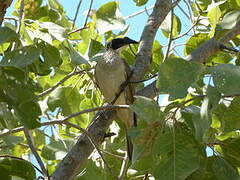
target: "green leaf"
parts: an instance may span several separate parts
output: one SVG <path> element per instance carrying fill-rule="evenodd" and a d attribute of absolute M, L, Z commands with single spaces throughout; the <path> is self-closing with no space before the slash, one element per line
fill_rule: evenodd
<path fill-rule="evenodd" d="M 51 22 L 39 22 L 39 26 L 42 28 L 46 29 L 53 38 L 58 40 L 60 41 L 64 41 L 66 38 L 66 29 L 63 27 Z"/>
<path fill-rule="evenodd" d="M 184 55 L 186 56 L 192 52 L 194 50 L 200 46 L 200 44 L 204 43 L 205 42 L 210 39 L 208 36 L 208 34 L 204 33 L 200 33 L 202 34 L 196 34 L 192 36 L 191 37 L 187 42 L 184 50 Z"/>
<path fill-rule="evenodd" d="M 140 6 L 144 5 L 149 1 L 147 0 L 134 0 L 134 1 L 136 5 L 136 6 Z"/>
<path fill-rule="evenodd" d="M 196 106 L 191 105 L 183 109 L 181 113 L 182 113 L 182 117 L 190 126 L 193 130 L 196 139 L 201 142 L 203 141 L 204 134 L 206 133 L 210 126 L 210 122 L 206 119 L 202 118 L 200 114 L 200 108 Z"/>
<path fill-rule="evenodd" d="M 6 42 L 10 42 L 19 41 L 19 36 L 16 32 L 11 29 L 7 27 L 0 27 L 0 35 L 1 33 L 0 40 L 0 45 Z"/>
<path fill-rule="evenodd" d="M 120 30 L 124 28 L 125 24 L 124 18 L 121 15 L 119 11 L 118 4 L 116 1 L 111 1 L 101 6 L 96 12 L 97 22 L 96 26 L 100 34 L 104 34 L 106 32 L 113 30 Z"/>
<path fill-rule="evenodd" d="M 59 107 L 62 108 L 62 112 L 64 116 L 66 116 L 79 111 L 79 106 L 81 101 L 79 93 L 77 89 L 73 87 L 60 87 L 51 93 L 48 99 L 47 103 L 51 111 L 55 111 L 55 109 Z"/>
<path fill-rule="evenodd" d="M 216 118 L 221 122 L 221 126 L 224 131 L 227 132 L 228 132 L 240 129 L 240 123 L 239 119 L 240 115 L 240 99 L 239 97 L 235 97 L 237 98 L 234 98 L 229 107 L 224 106 L 226 105 L 220 104 L 219 104 L 213 112 L 214 116 L 215 114 L 214 118 Z"/>
<path fill-rule="evenodd" d="M 123 59 L 130 65 L 133 65 L 135 61 L 136 55 L 134 54 L 136 54 L 138 49 L 138 45 L 136 44 L 132 44 L 131 47 L 131 49 L 128 47 L 125 48 L 125 46 L 121 52 L 121 54 L 120 54 Z"/>
<path fill-rule="evenodd" d="M 82 64 L 88 64 L 88 62 L 79 52 L 75 50 L 69 42 L 67 42 L 68 46 L 67 48 L 70 55 L 71 60 L 73 64 L 77 65 Z"/>
<path fill-rule="evenodd" d="M 221 13 L 221 11 L 218 5 L 217 5 L 213 8 L 210 9 L 212 10 L 209 10 L 207 15 L 209 19 L 209 21 L 212 27 L 215 28 L 220 19 L 222 11 Z M 222 3 L 221 1 L 220 3 Z"/>
<path fill-rule="evenodd" d="M 48 3 L 49 1 L 49 6 L 54 9 L 58 10 L 61 14 L 64 13 L 64 9 L 62 5 L 56 0 L 49 0 Z"/>
<path fill-rule="evenodd" d="M 84 174 L 79 177 L 79 179 L 84 180 L 96 179 L 97 176 L 97 179 L 101 180 L 106 179 L 106 175 L 108 180 L 112 180 L 112 175 L 108 175 L 108 177 L 106 174 L 106 171 L 100 167 L 96 165 L 96 163 L 94 161 L 90 160 L 87 162 L 86 169 L 86 170 Z"/>
<path fill-rule="evenodd" d="M 133 104 L 130 105 L 130 108 L 136 113 L 138 117 L 144 120 L 145 122 L 150 123 L 154 122 L 155 121 L 159 121 L 163 120 L 164 116 L 162 110 L 161 112 L 160 108 L 157 103 L 153 100 L 149 98 L 138 96 L 137 95 L 136 99 Z"/>
<path fill-rule="evenodd" d="M 233 95 L 240 92 L 240 84 L 238 83 L 237 83 L 240 77 L 240 67 L 232 65 L 233 64 L 223 64 L 221 65 L 215 66 L 210 68 L 210 71 L 213 77 L 213 80 L 214 84 L 219 92 L 224 94 L 225 95 Z"/>
<path fill-rule="evenodd" d="M 24 138 L 20 136 L 14 136 L 10 135 L 10 136 L 3 137 L 3 139 L 5 143 L 8 147 L 12 148 L 18 144 L 23 143 L 24 142 Z"/>
<path fill-rule="evenodd" d="M 222 24 L 220 24 L 223 29 L 233 29 L 231 28 L 235 27 L 236 23 L 239 21 L 240 17 L 240 10 L 233 10 L 235 11 L 231 11 L 225 14 L 221 23 Z"/>
<path fill-rule="evenodd" d="M 212 177 L 207 179 L 211 180 L 210 179 L 227 180 L 239 180 L 240 177 L 239 176 L 236 170 L 226 161 L 221 157 L 218 157 L 215 156 L 208 158 L 208 174 L 212 176 Z"/>
<path fill-rule="evenodd" d="M 151 123 L 142 122 L 138 122 L 138 127 L 130 130 L 129 133 L 133 141 L 134 149 L 132 163 L 133 161 L 133 168 L 136 168 L 141 171 L 145 172 L 149 170 L 153 167 L 153 161 L 155 158 L 153 155 L 153 150 L 156 137 L 159 132 L 162 128 L 162 124 L 160 121 L 156 121 Z"/>
<path fill-rule="evenodd" d="M 164 58 L 162 57 L 164 57 L 162 49 L 162 47 L 159 42 L 155 40 L 153 44 L 152 53 L 152 62 L 150 66 L 151 73 L 154 74 L 158 72 L 159 68 L 159 66 L 162 62 Z M 134 57 L 135 59 L 135 56 Z"/>
<path fill-rule="evenodd" d="M 208 58 L 205 62 L 209 62 L 209 61 L 217 63 L 228 63 L 233 59 L 231 55 L 229 53 L 223 52 L 218 52 L 218 53 L 213 55 Z"/>
<path fill-rule="evenodd" d="M 11 176 L 15 176 L 20 177 L 27 180 L 32 180 L 36 178 L 35 170 L 34 169 L 31 163 L 27 161 L 19 159 L 7 158 L 8 157 L 2 158 L 1 156 L 0 161 L 0 169 L 1 179 L 2 177 L 3 179 L 2 174 L 6 176 L 6 175 Z"/>
<path fill-rule="evenodd" d="M 48 66 L 53 67 L 51 66 L 56 66 L 60 65 L 61 61 L 61 59 L 59 50 L 55 47 L 43 41 L 37 45 L 41 49 L 43 58 L 44 58 L 44 63 Z"/>
<path fill-rule="evenodd" d="M 16 112 L 19 118 L 19 119 L 23 125 L 29 129 L 33 129 L 39 127 L 40 125 L 39 120 L 38 122 L 39 117 L 42 113 L 38 103 L 31 101 L 30 102 L 26 102 L 22 103 L 17 107 L 16 108 Z"/>
<path fill-rule="evenodd" d="M 173 180 L 171 179 L 179 180 L 183 180 L 186 178 L 195 171 L 197 170 L 200 164 L 200 160 L 199 151 L 194 141 L 191 137 L 181 134 L 177 134 L 173 135 L 172 133 L 166 133 L 164 134 L 159 134 L 159 136 L 155 145 L 154 150 L 154 154 L 158 156 L 158 164 L 156 164 L 153 174 L 156 179 Z"/>
<path fill-rule="evenodd" d="M 168 38 L 171 31 L 171 13 L 169 13 L 163 22 L 160 27 L 162 31 L 164 36 Z M 173 20 L 172 35 L 173 37 L 177 37 L 178 35 L 181 31 L 181 22 L 179 18 L 180 17 L 178 17 L 175 15 L 173 15 Z"/>
<path fill-rule="evenodd" d="M 60 141 L 53 141 L 49 144 L 45 145 L 42 149 L 41 156 L 47 160 L 59 160 L 63 158 L 66 154 L 68 151 L 67 147 L 66 147 L 64 142 Z"/>
<path fill-rule="evenodd" d="M 91 39 L 91 41 L 89 45 L 88 54 L 89 58 L 91 58 L 103 49 L 105 47 L 98 41 L 94 41 L 96 40 Z"/>
<path fill-rule="evenodd" d="M 197 81 L 198 77 L 202 71 L 203 67 L 199 64 L 195 63 L 191 63 L 179 58 L 172 58 L 167 60 L 167 61 L 160 65 L 159 72 L 159 77 L 157 82 L 157 86 L 159 89 L 161 93 L 165 93 L 170 94 L 170 97 L 173 101 L 173 99 L 182 98 L 186 96 L 188 92 L 187 90 L 191 85 L 192 84 Z"/>
<path fill-rule="evenodd" d="M 209 102 L 212 107 L 212 108 L 218 105 L 219 102 L 221 98 L 221 94 L 220 93 L 217 89 L 217 88 L 210 86 L 208 86 L 207 89 L 207 94 L 206 92 L 208 99 L 209 97 Z"/>
<path fill-rule="evenodd" d="M 16 117 L 15 117 L 11 111 L 12 110 L 8 108 L 8 104 L 4 102 L 1 102 L 0 105 L 0 129 L 6 129 L 4 128 L 10 129 L 15 128 L 17 125 Z M 3 96 L 4 95 L 0 93 L 0 97 Z M 0 101 L 2 101 L 1 98 L 0 99 Z"/>
<path fill-rule="evenodd" d="M 37 48 L 33 46 L 26 46 L 21 49 L 14 50 L 10 52 L 5 53 L 5 55 L 1 61 L 0 62 L 0 66 L 4 67 L 6 66 L 10 66 L 18 68 L 22 68 L 26 67 L 26 66 L 31 64 L 35 61 L 39 59 L 38 58 L 40 55 L 41 51 Z"/>
<path fill-rule="evenodd" d="M 220 145 L 222 152 L 221 152 L 226 160 L 236 167 L 239 167 L 240 165 L 240 138 L 238 137 L 236 138 L 229 138 L 223 141 L 221 141 Z"/>

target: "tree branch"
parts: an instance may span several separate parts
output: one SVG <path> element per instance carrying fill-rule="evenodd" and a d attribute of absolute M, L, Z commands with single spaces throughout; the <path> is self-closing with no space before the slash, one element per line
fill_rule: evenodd
<path fill-rule="evenodd" d="M 37 98 L 39 98 L 51 92 L 56 89 L 56 88 L 62 84 L 67 80 L 73 76 L 79 74 L 81 74 L 85 72 L 84 70 L 82 71 L 77 71 L 75 68 L 73 71 L 66 75 L 63 79 L 58 82 L 53 86 L 48 89 L 37 95 Z"/>
<path fill-rule="evenodd" d="M 134 73 L 133 74 L 131 81 L 138 81 L 142 79 L 148 70 L 150 64 L 152 45 L 157 31 L 160 25 L 170 11 L 172 7 L 172 5 L 171 0 L 157 0 L 155 4 L 152 12 L 148 19 L 147 23 L 144 28 L 143 32 L 141 36 L 139 47 L 136 59 L 136 63 L 133 68 Z"/>
<path fill-rule="evenodd" d="M 6 13 L 7 8 L 11 5 L 12 1 L 13 0 L 0 0 L 0 27 L 2 25 L 4 18 L 4 17 Z"/>
<path fill-rule="evenodd" d="M 79 112 L 71 114 L 72 115 L 67 116 L 63 119 L 58 119 L 46 122 L 41 123 L 40 126 L 45 126 L 57 124 L 64 124 L 70 119 L 78 116 L 82 114 L 97 111 L 109 109 L 124 108 L 129 108 L 129 106 L 127 105 L 106 105 L 108 106 L 97 107 L 83 110 Z M 0 138 L 11 134 L 19 132 L 24 130 L 24 128 L 25 127 L 21 126 L 2 133 L 0 134 Z"/>
<path fill-rule="evenodd" d="M 79 1 L 75 14 L 73 21 L 72 28 L 73 29 L 75 25 L 75 21 L 76 22 L 79 11 L 82 1 L 83 0 L 79 0 Z"/>
<path fill-rule="evenodd" d="M 49 177 L 47 169 L 46 169 L 42 160 L 37 152 L 37 151 L 34 146 L 29 132 L 25 127 L 24 129 L 24 133 L 27 140 L 29 146 L 33 154 L 37 161 L 40 166 L 44 176 L 46 179 L 49 179 Z"/>
<path fill-rule="evenodd" d="M 221 50 L 221 44 L 227 43 L 228 41 L 232 39 L 236 36 L 240 34 L 240 21 L 238 21 L 233 29 L 232 29 L 221 38 L 218 40 L 217 40 L 214 38 L 212 38 L 206 42 L 202 44 L 189 55 L 186 58 L 186 60 L 191 61 L 203 63 L 208 57 L 216 53 Z"/>

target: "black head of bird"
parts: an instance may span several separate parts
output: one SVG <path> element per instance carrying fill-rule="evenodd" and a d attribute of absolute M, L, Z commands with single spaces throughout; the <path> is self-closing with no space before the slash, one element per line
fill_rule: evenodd
<path fill-rule="evenodd" d="M 123 37 L 125 38 L 117 38 L 112 40 L 108 43 L 107 44 L 107 49 L 111 49 L 116 50 L 124 46 L 132 44 L 138 44 L 138 42 L 127 37 Z"/>

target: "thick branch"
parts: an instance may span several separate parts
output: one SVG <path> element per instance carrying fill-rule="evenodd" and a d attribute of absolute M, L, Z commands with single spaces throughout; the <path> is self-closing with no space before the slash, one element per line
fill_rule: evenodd
<path fill-rule="evenodd" d="M 216 38 L 211 38 L 210 40 L 206 42 L 201 45 L 196 49 L 188 56 L 187 55 L 186 60 L 191 61 L 199 62 L 201 63 L 205 61 L 208 57 L 216 53 L 221 50 L 221 44 L 226 43 L 230 40 L 234 38 L 236 36 L 240 34 L 240 21 L 238 21 L 235 27 L 232 29 L 221 38 L 218 40 L 214 39 Z"/>
<path fill-rule="evenodd" d="M 170 11 L 172 6 L 172 4 L 170 0 L 157 0 L 155 4 L 152 12 L 148 19 L 147 23 L 144 28 L 141 38 L 139 46 L 138 53 L 136 59 L 136 63 L 133 70 L 134 70 L 132 81 L 137 81 L 142 79 L 147 71 L 150 63 L 152 46 L 157 31 L 160 25 Z"/>
<path fill-rule="evenodd" d="M 159 91 L 156 86 L 156 81 L 153 82 L 137 92 L 136 95 L 139 96 L 144 96 L 152 99 L 159 95 Z"/>
<path fill-rule="evenodd" d="M 12 1 L 13 0 L 0 0 L 0 26 L 1 26 L 4 19 L 4 17 L 6 13 L 6 9 L 11 5 Z"/>
<path fill-rule="evenodd" d="M 88 137 L 84 134 L 82 134 L 75 145 L 73 147 L 59 164 L 58 167 L 53 174 L 52 177 L 53 180 L 67 180 L 71 179 L 77 174 L 78 174 L 81 169 L 94 149 L 94 148 Z M 87 129 L 87 132 L 92 135 L 91 136 L 95 143 L 99 146 L 104 140 L 105 133 L 114 118 L 115 114 L 115 110 L 109 110 L 104 113 L 100 112 L 89 126 Z"/>

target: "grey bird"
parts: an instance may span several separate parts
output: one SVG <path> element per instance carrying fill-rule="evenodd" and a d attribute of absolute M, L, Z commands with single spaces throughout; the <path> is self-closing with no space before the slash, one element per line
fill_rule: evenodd
<path fill-rule="evenodd" d="M 119 105 L 128 105 L 133 103 L 134 88 L 131 84 L 127 84 L 125 88 L 123 85 L 129 78 L 131 74 L 131 70 L 129 66 L 120 56 L 120 51 L 121 47 L 132 44 L 139 43 L 127 37 L 123 38 L 118 38 L 114 39 L 107 44 L 106 50 L 103 54 L 102 58 L 98 62 L 95 68 L 95 77 L 97 85 L 105 99 L 109 103 Z M 136 118 L 134 112 L 129 109 L 118 109 L 116 113 L 117 114 L 117 118 L 123 122 L 125 128 L 127 140 L 127 150 L 130 161 L 132 157 L 133 147 L 130 137 L 127 134 L 127 130 L 132 127 L 136 125 Z"/>

